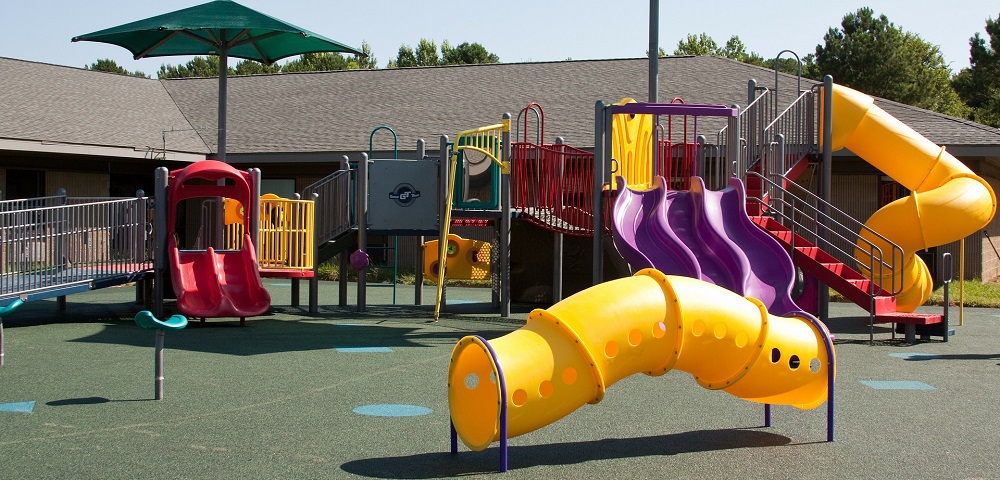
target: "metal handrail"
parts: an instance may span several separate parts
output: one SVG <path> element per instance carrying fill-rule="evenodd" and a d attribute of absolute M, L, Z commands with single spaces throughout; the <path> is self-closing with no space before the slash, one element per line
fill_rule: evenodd
<path fill-rule="evenodd" d="M 749 153 L 755 153 L 762 138 L 757 130 L 756 125 L 767 120 L 773 97 L 770 90 L 766 87 L 757 87 L 760 92 L 739 114 L 739 137 L 743 154 L 739 156 L 742 161 L 736 160 L 733 166 L 733 174 L 745 181 L 745 177 L 743 173 L 751 168 L 749 164 Z M 727 151 L 728 124 L 717 133 L 716 143 L 723 152 Z"/>
<path fill-rule="evenodd" d="M 769 152 L 768 146 L 772 143 L 769 139 L 780 135 L 785 139 L 786 151 L 779 157 L 776 165 L 773 163 L 767 164 L 765 155 L 758 155 L 758 159 L 765 161 L 764 175 L 787 174 L 785 159 L 790 155 L 799 158 L 816 151 L 818 143 L 815 134 L 816 129 L 812 128 L 812 116 L 810 111 L 815 99 L 814 91 L 801 91 L 799 96 L 767 125 L 761 131 L 761 153 Z M 792 152 L 787 152 L 788 144 L 796 146 Z"/>
<path fill-rule="evenodd" d="M 315 216 L 316 222 L 315 229 L 317 246 L 335 239 L 351 229 L 354 223 L 351 217 L 352 206 L 351 189 L 350 184 L 352 171 L 348 169 L 341 169 L 308 186 L 303 189 L 302 197 L 308 199 L 315 193 L 318 197 L 315 204 Z"/>
<path fill-rule="evenodd" d="M 903 259 L 903 249 L 896 244 L 808 190 L 800 189 L 806 198 L 804 199 L 756 172 L 748 172 L 748 175 L 758 177 L 766 186 L 784 190 L 783 195 L 773 196 L 766 201 L 757 197 L 747 198 L 768 205 L 770 215 L 791 231 L 793 242 L 796 235 L 808 239 L 828 252 L 836 252 L 843 256 L 840 260 L 846 264 L 851 261 L 864 271 L 860 272 L 871 280 L 870 294 L 874 295 L 886 292 L 896 296 L 902 289 L 902 282 L 897 282 L 897 275 L 901 270 Z M 831 240 L 820 234 L 820 229 L 846 243 L 852 244 L 854 251 L 865 254 L 869 262 L 866 266 L 862 258 L 857 258 L 858 254 L 846 251 Z M 890 246 L 890 250 L 887 261 L 880 247 L 859 232 L 866 232 Z M 881 283 L 887 272 L 891 275 L 891 283 L 887 286 Z M 820 206 L 825 206 L 834 215 L 824 213 Z M 807 223 L 798 219 L 800 215 L 812 221 Z M 785 177 L 778 175 L 784 182 L 793 183 Z M 791 213 L 786 213 L 786 206 Z M 873 288 L 878 285 L 879 291 Z"/>
<path fill-rule="evenodd" d="M 520 111 L 514 125 L 514 138 L 523 143 L 529 143 L 528 136 L 528 117 L 527 112 L 531 112 L 535 114 L 536 122 L 536 139 L 534 143 L 540 145 L 544 143 L 544 113 L 540 104 L 533 102 L 528 104 L 525 108 Z M 524 127 L 523 138 L 519 127 L 522 125 L 522 117 Z"/>
<path fill-rule="evenodd" d="M 49 207 L 65 204 L 67 197 L 64 193 L 58 195 L 21 199 L 16 199 L 0 201 L 0 212 L 4 212 Z"/>

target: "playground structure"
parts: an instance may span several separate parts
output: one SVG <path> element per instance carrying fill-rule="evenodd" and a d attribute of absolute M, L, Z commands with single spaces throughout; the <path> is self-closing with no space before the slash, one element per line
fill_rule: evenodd
<path fill-rule="evenodd" d="M 782 279 L 771 279 L 756 260 L 781 257 L 775 239 L 784 243 L 798 267 L 836 287 L 832 275 L 855 289 L 875 321 L 912 324 L 940 322 L 931 315 L 907 315 L 927 287 L 927 269 L 913 251 L 947 239 L 929 234 L 925 224 L 930 218 L 963 236 L 980 228 L 995 215 L 996 197 L 988 185 L 943 151 L 872 105 L 871 99 L 828 82 L 821 88 L 803 92 L 799 100 L 762 130 L 774 141 L 747 141 L 759 132 L 742 126 L 746 115 L 765 96 L 755 97 L 747 109 L 703 105 L 597 104 L 597 131 L 616 139 L 633 127 L 627 150 L 614 140 L 599 145 L 591 156 L 567 146 L 522 145 L 533 162 L 508 161 L 510 122 L 460 133 L 453 145 L 443 138 L 437 178 L 446 178 L 440 238 L 448 238 L 455 206 L 465 201 L 473 215 L 489 214 L 500 226 L 500 243 L 509 230 L 510 208 L 504 205 L 504 175 L 497 175 L 499 208 L 472 195 L 474 172 L 462 173 L 461 165 L 478 168 L 483 162 L 461 161 L 461 154 L 472 152 L 488 157 L 487 166 L 535 177 L 535 190 L 519 179 L 519 211 L 527 218 L 570 233 L 594 236 L 595 286 L 530 316 L 527 326 L 497 340 L 466 337 L 456 345 L 449 371 L 449 396 L 455 437 L 478 451 L 499 440 L 506 458 L 506 439 L 551 424 L 584 404 L 599 402 L 610 384 L 633 373 L 661 374 L 674 367 L 692 373 L 701 385 L 756 402 L 810 408 L 828 402 L 828 439 L 832 439 L 834 355 L 828 331 L 787 297 L 793 288 L 782 256 Z M 191 197 L 228 197 L 241 206 L 226 248 L 184 251 L 170 234 L 177 223 L 174 210 L 157 227 L 156 273 L 169 258 L 179 308 L 228 317 L 260 311 L 262 263 L 255 250 L 266 242 L 308 245 L 282 233 L 262 241 L 252 233 L 266 221 L 283 224 L 284 213 L 264 208 L 253 173 L 234 173 L 208 161 L 175 173 L 158 172 L 158 198 L 172 206 Z M 829 239 L 833 227 L 854 225 L 832 220 L 832 206 L 797 185 L 821 147 L 828 166 L 829 152 L 841 145 L 860 150 L 878 143 L 899 142 L 862 156 L 882 166 L 886 154 L 912 149 L 921 166 L 911 178 L 900 179 L 914 194 L 892 207 L 909 213 L 899 230 L 886 226 L 890 213 L 876 214 L 844 247 Z M 401 215 L 383 215 L 370 203 L 376 195 L 388 192 L 382 203 L 398 205 L 420 197 L 423 189 L 382 174 L 369 176 L 371 167 L 381 162 L 363 157 L 356 171 L 355 218 L 329 240 L 334 243 L 356 228 L 359 268 L 364 268 L 367 231 L 429 233 L 427 214 L 414 224 L 400 227 Z M 601 252 L 609 234 L 621 238 L 618 249 L 639 272 L 630 278 L 600 283 Z M 687 129 L 687 118 L 722 117 L 728 120 L 713 144 Z M 684 140 L 665 140 L 658 116 L 684 118 Z M 671 223 L 673 218 L 703 222 L 682 227 L 699 235 L 668 245 L 651 245 L 682 230 Z M 274 262 L 297 272 L 293 278 L 311 278 L 293 254 L 271 253 Z M 644 164 L 648 173 L 608 182 L 609 172 L 641 171 Z M 447 263 L 440 270 L 435 317 L 439 315 Z M 676 158 L 684 159 L 685 176 L 670 173 Z M 749 220 L 772 233 L 767 246 Z M 661 266 L 664 258 L 686 257 L 680 266 Z M 825 253 L 826 248 L 853 255 L 844 261 Z M 371 187 L 372 176 L 389 182 L 390 189 Z M 439 258 L 447 258 L 449 242 L 438 242 Z M 710 257 L 739 253 L 710 267 Z M 607 151 L 628 159 L 613 167 Z M 542 190 L 547 178 L 560 178 L 551 191 Z M 780 122 L 789 111 L 805 122 Z M 666 271 L 686 268 L 695 280 Z M 720 179 L 729 179 L 729 186 L 713 192 Z M 709 247 L 703 256 L 692 250 L 694 245 Z M 219 290 L 206 287 L 220 277 Z M 494 257 L 503 263 L 505 246 Z M 642 142 L 638 135 L 649 134 L 653 141 Z M 539 359 L 552 360 L 539 369 Z M 613 199 L 624 205 L 612 210 Z M 786 137 L 784 126 L 796 131 Z"/>
<path fill-rule="evenodd" d="M 449 261 L 439 262 L 448 258 L 453 213 L 457 213 L 466 218 L 493 220 L 498 230 L 498 252 L 489 258 L 495 259 L 498 275 L 494 276 L 494 304 L 499 306 L 502 318 L 510 315 L 509 242 L 511 213 L 510 172 L 511 145 L 510 140 L 511 119 L 509 114 L 503 114 L 502 123 L 459 132 L 453 144 L 448 145 L 446 137 L 441 138 L 441 153 L 442 178 L 449 179 L 445 183 L 445 200 L 442 205 L 440 239 L 448 239 L 439 243 L 437 257 L 437 285 L 434 315 L 434 320 L 438 321 L 444 300 L 444 289 Z M 491 201 L 484 202 L 481 198 L 469 198 L 470 187 L 477 178 L 486 176 L 482 182 L 491 186 Z M 477 162 L 472 161 L 472 155 L 481 155 Z M 434 271 L 434 261 L 430 260 L 430 268 Z"/>
<path fill-rule="evenodd" d="M 838 290 L 870 312 L 870 323 L 904 324 L 907 340 L 912 342 L 916 325 L 935 325 L 947 341 L 947 308 L 944 315 L 912 313 L 929 295 L 930 275 L 915 250 L 958 240 L 984 227 L 996 213 L 996 198 L 989 185 L 950 155 L 874 105 L 872 98 L 836 84 L 828 76 L 819 87 L 799 92 L 798 99 L 779 114 L 766 88 L 759 90 L 751 80 L 749 106 L 742 110 L 720 106 L 596 102 L 595 113 L 596 146 L 593 158 L 558 144 L 545 146 L 540 125 L 538 143 L 515 146 L 515 171 L 526 175 L 515 183 L 515 206 L 528 220 L 560 233 L 593 235 L 593 286 L 530 316 L 526 327 L 491 341 L 472 335 L 457 342 L 450 364 L 448 392 L 452 423 L 452 452 L 456 454 L 458 438 L 475 451 L 500 441 L 500 471 L 507 470 L 507 439 L 550 424 L 587 403 L 599 403 L 608 385 L 635 372 L 657 375 L 675 367 L 692 373 L 701 385 L 766 405 L 767 425 L 771 403 L 813 408 L 827 401 L 828 442 L 833 440 L 833 388 L 835 365 L 832 338 L 816 317 L 802 310 L 796 300 L 825 316 L 825 288 L 807 288 L 821 282 Z M 828 204 L 831 152 L 847 147 L 912 190 L 911 196 L 891 203 L 862 225 Z M 628 278 L 602 283 L 602 247 L 612 219 L 616 247 L 635 270 L 649 267 Z M 713 145 L 697 132 L 698 120 L 726 118 Z M 665 164 L 691 161 L 695 159 L 687 185 L 676 185 Z M 822 165 L 820 195 L 811 194 L 801 178 L 819 160 Z M 659 118 L 684 117 L 684 138 L 675 144 Z M 593 169 L 591 208 L 579 200 L 584 197 L 588 159 Z M 808 274 L 795 301 L 791 298 L 797 278 L 792 263 Z M 703 358 L 686 367 L 686 345 Z M 541 122 L 541 106 L 530 105 L 523 113 L 534 111 Z M 532 191 L 531 185 L 552 185 L 549 191 Z M 896 157 L 916 161 L 904 169 Z M 756 329 L 751 327 L 752 310 L 757 312 Z M 609 203 L 616 198 L 613 216 L 608 214 Z M 696 128 L 688 137 L 688 118 Z M 664 155 L 679 146 L 680 155 Z"/>
<path fill-rule="evenodd" d="M 706 191 L 703 178 L 694 176 L 689 190 L 666 190 L 664 177 L 655 177 L 651 189 L 640 191 L 627 186 L 623 177 L 616 176 L 619 191 L 614 208 L 614 240 L 618 250 L 633 268 L 652 268 L 709 282 L 733 292 L 760 300 L 770 313 L 781 316 L 803 310 L 791 297 L 795 281 L 795 269 L 790 257 L 781 244 L 751 221 L 745 210 L 746 200 L 742 181 L 732 177 L 728 188 L 718 191 Z"/>
<path fill-rule="evenodd" d="M 497 125 L 459 132 L 454 141 L 443 135 L 439 138 L 439 158 L 426 156 L 424 140 L 418 140 L 415 159 L 399 158 L 394 130 L 386 126 L 378 126 L 371 133 L 386 130 L 393 134 L 393 158 L 374 158 L 371 137 L 369 151 L 353 166 L 345 156 L 337 172 L 304 189 L 304 196 L 314 198 L 316 206 L 316 265 L 340 253 L 340 271 L 345 273 L 349 267 L 364 271 L 370 264 L 368 235 L 401 236 L 417 236 L 421 245 L 426 234 L 446 238 L 452 225 L 492 228 L 494 241 L 488 242 L 470 240 L 460 244 L 475 247 L 469 258 L 475 267 L 459 267 L 453 272 L 464 276 L 490 279 L 493 292 L 492 307 L 500 309 L 501 316 L 508 316 L 510 311 L 509 288 L 505 273 L 509 268 L 504 252 L 508 250 L 507 238 L 502 232 L 509 231 L 509 208 L 505 208 L 504 181 L 496 164 L 489 159 L 500 154 L 501 136 Z M 435 269 L 438 252 L 424 246 L 425 256 L 417 263 L 414 298 L 418 305 L 422 302 L 423 272 Z M 363 312 L 366 307 L 366 275 L 358 274 L 357 309 Z M 347 275 L 340 275 L 340 305 L 346 305 Z M 435 306 L 436 313 L 447 303 L 442 283 Z M 314 291 L 317 286 L 315 276 L 311 282 L 310 311 L 316 312 Z M 452 178 L 450 172 L 454 172 L 453 184 L 442 180 Z"/>
<path fill-rule="evenodd" d="M 488 279 L 491 274 L 492 244 L 487 242 L 463 238 L 457 235 L 449 234 L 446 250 L 446 269 L 450 274 L 450 278 L 456 279 L 483 280 Z M 424 276 L 437 283 L 439 277 L 439 263 L 437 255 L 439 248 L 439 240 L 425 242 L 424 247 L 427 251 L 424 256 L 423 269 Z"/>
<path fill-rule="evenodd" d="M 865 223 L 863 238 L 881 250 L 888 250 L 890 241 L 896 243 L 902 251 L 902 268 L 881 272 L 880 276 L 871 279 L 879 285 L 893 285 L 897 307 L 900 312 L 911 312 L 928 300 L 933 287 L 933 279 L 925 263 L 916 255 L 917 251 L 959 240 L 981 230 L 995 215 L 997 203 L 995 194 L 987 182 L 979 177 L 942 147 L 934 144 L 876 106 L 873 98 L 846 87 L 833 85 L 833 134 L 831 141 L 833 149 L 847 148 L 910 190 L 910 195 L 889 204 L 873 214 Z M 854 258 L 861 263 L 868 261 L 864 245 L 859 245 Z"/>
<path fill-rule="evenodd" d="M 618 380 L 639 372 L 655 377 L 675 368 L 692 373 L 700 385 L 708 389 L 721 389 L 736 396 L 764 404 L 783 404 L 812 409 L 833 396 L 834 358 L 832 341 L 824 326 L 809 314 L 781 317 L 770 315 L 759 301 L 742 297 L 703 281 L 666 275 L 648 268 L 629 278 L 599 284 L 572 296 L 546 310 L 537 309 L 529 315 L 527 325 L 511 333 L 489 341 L 477 336 L 464 337 L 454 348 L 448 374 L 448 394 L 452 423 L 452 453 L 457 452 L 457 437 L 472 450 L 483 450 L 495 441 L 501 441 L 501 471 L 506 471 L 507 439 L 546 426 L 587 403 L 600 403 L 607 388 Z M 832 400 L 828 402 L 828 440 L 832 440 Z"/>
<path fill-rule="evenodd" d="M 530 313 L 527 326 L 490 342 L 478 336 L 463 337 L 454 349 L 449 370 L 449 404 L 452 420 L 452 451 L 456 453 L 458 437 L 472 450 L 482 450 L 495 441 L 501 441 L 501 471 L 506 470 L 507 439 L 546 426 L 585 404 L 600 402 L 608 385 L 635 372 L 658 376 L 675 367 L 690 372 L 705 389 L 722 389 L 738 397 L 764 404 L 768 425 L 771 403 L 810 409 L 827 402 L 828 440 L 833 440 L 833 384 L 835 364 L 831 335 L 814 316 L 801 310 L 790 298 L 794 275 L 789 254 L 750 220 L 745 207 L 745 194 L 738 178 L 723 192 L 707 191 L 696 169 L 686 182 L 670 173 L 674 157 L 691 166 L 697 129 L 687 130 L 688 119 L 723 118 L 735 132 L 739 111 L 734 108 L 710 105 L 644 104 L 624 101 L 607 109 L 598 102 L 598 124 L 615 127 L 613 139 L 595 150 L 612 149 L 621 157 L 615 189 L 606 183 L 592 156 L 593 189 L 591 214 L 566 229 L 567 222 L 540 221 L 541 215 L 586 211 L 586 205 L 566 205 L 581 197 L 565 190 L 555 177 L 552 191 L 531 196 L 523 178 L 518 201 L 530 200 L 533 205 L 516 205 L 536 222 L 577 234 L 582 230 L 594 235 L 595 258 L 601 253 L 605 228 L 602 224 L 611 200 L 617 197 L 614 235 L 617 248 L 635 269 L 665 265 L 682 277 L 647 268 L 628 278 L 601 283 L 595 274 L 594 285 L 548 308 Z M 566 172 L 559 149 L 524 143 L 516 150 L 536 163 L 519 171 L 536 174 L 534 184 L 545 184 L 544 172 Z M 660 117 L 683 118 L 682 141 L 662 140 Z M 690 191 L 667 190 L 664 174 L 675 184 Z M 544 160 L 556 160 L 556 165 L 541 165 Z"/>
<path fill-rule="evenodd" d="M 823 318 L 826 306 L 824 283 L 869 312 L 872 341 L 876 322 L 902 325 L 909 340 L 916 334 L 948 336 L 941 314 L 913 313 L 913 309 L 924 301 L 931 277 L 915 251 L 959 239 L 988 223 L 995 213 L 995 197 L 987 185 L 952 156 L 871 104 L 871 98 L 833 84 L 832 79 L 803 91 L 783 110 L 777 109 L 777 78 L 774 88 L 760 86 L 752 79 L 748 85 L 748 105 L 724 124 L 696 106 L 673 103 L 655 107 L 660 112 L 636 113 L 649 106 L 625 102 L 595 105 L 595 129 L 601 141 L 593 154 L 557 142 L 544 144 L 544 117 L 536 103 L 524 109 L 524 133 L 513 146 L 513 208 L 524 220 L 554 233 L 553 302 L 561 298 L 563 261 L 561 247 L 563 235 L 592 237 L 591 286 L 608 279 L 604 267 L 608 254 L 618 188 L 611 173 L 624 175 L 626 184 L 652 201 L 654 177 L 661 176 L 662 197 L 675 197 L 704 182 L 704 192 L 729 190 L 731 176 L 741 181 L 746 202 L 719 199 L 729 204 L 744 203 L 746 215 L 789 251 L 796 270 L 793 287 L 796 305 Z M 864 158 L 912 189 L 911 195 L 874 215 L 867 225 L 829 204 L 832 152 L 850 142 L 865 142 L 858 150 Z M 902 173 L 893 158 L 921 158 L 913 172 Z M 643 150 L 639 154 L 614 153 L 624 137 Z M 739 224 L 744 233 L 759 237 L 740 216 L 739 222 L 722 222 L 729 231 Z M 528 117 L 533 113 L 538 120 L 535 142 L 528 141 Z M 904 224 L 892 224 L 890 212 L 906 210 Z M 641 142 L 636 132 L 648 132 L 657 140 Z M 930 222 L 941 222 L 928 234 Z M 630 162 L 620 162 L 614 155 L 625 156 Z M 719 113 L 730 107 L 713 106 Z"/>
<path fill-rule="evenodd" d="M 239 172 L 227 164 L 213 160 L 206 160 L 169 173 L 162 167 L 156 170 L 156 196 L 164 207 L 157 212 L 156 237 L 157 254 L 154 268 L 155 308 L 161 309 L 165 275 L 168 268 L 170 281 L 177 298 L 177 309 L 186 316 L 200 318 L 239 317 L 241 326 L 245 324 L 245 318 L 265 313 L 270 306 L 270 295 L 263 286 L 259 272 L 255 242 L 250 232 L 259 220 L 256 216 L 257 208 L 242 208 L 243 238 L 236 249 L 216 248 L 210 245 L 203 249 L 184 249 L 177 234 L 178 209 L 184 200 L 211 197 L 229 198 L 243 205 L 259 205 L 259 171 Z M 162 312 L 156 312 L 155 316 L 162 316 Z"/>

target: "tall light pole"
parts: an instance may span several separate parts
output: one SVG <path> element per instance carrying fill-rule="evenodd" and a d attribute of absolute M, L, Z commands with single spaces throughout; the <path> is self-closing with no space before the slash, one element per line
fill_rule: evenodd
<path fill-rule="evenodd" d="M 657 103 L 658 95 L 658 22 L 659 0 L 650 0 L 649 5 L 649 38 L 648 59 L 649 57 L 648 99 L 649 103 Z"/>

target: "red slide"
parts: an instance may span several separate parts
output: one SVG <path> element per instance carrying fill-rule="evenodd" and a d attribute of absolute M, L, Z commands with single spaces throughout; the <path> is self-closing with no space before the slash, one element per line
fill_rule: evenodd
<path fill-rule="evenodd" d="M 245 233 L 242 246 L 239 250 L 218 251 L 210 247 L 206 250 L 179 250 L 173 226 L 177 225 L 177 207 L 183 200 L 202 197 L 222 197 L 234 199 L 243 205 L 251 205 L 251 179 L 248 173 L 238 171 L 229 165 L 215 160 L 204 160 L 170 173 L 167 196 L 169 200 L 168 224 L 171 228 L 167 248 L 171 271 L 171 282 L 177 297 L 177 308 L 184 315 L 201 318 L 234 317 L 244 318 L 263 314 L 270 308 L 270 298 L 261 281 L 254 245 L 249 234 Z M 250 214 L 254 209 L 244 209 L 243 220 L 244 232 L 249 232 Z"/>
<path fill-rule="evenodd" d="M 270 297 L 263 285 L 257 270 L 257 261 L 249 235 L 245 235 L 244 244 L 250 247 L 237 250 L 217 251 L 210 247 L 206 250 L 179 250 L 174 239 L 170 239 L 169 253 L 171 264 L 171 281 L 177 296 L 177 307 L 180 312 L 191 317 L 211 318 L 220 317 L 248 317 L 260 315 L 266 312 L 270 305 Z"/>

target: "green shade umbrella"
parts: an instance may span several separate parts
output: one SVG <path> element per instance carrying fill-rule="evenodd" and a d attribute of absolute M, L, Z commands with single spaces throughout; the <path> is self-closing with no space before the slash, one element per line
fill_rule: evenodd
<path fill-rule="evenodd" d="M 215 0 L 210 2 L 87 34 L 74 37 L 72 41 L 92 41 L 114 44 L 128 49 L 137 58 L 182 55 L 218 55 L 220 60 L 218 127 L 218 159 L 225 162 L 226 104 L 228 57 L 248 59 L 270 64 L 285 57 L 307 53 L 324 52 L 338 52 L 365 55 L 359 50 L 243 6 L 230 0 Z"/>

